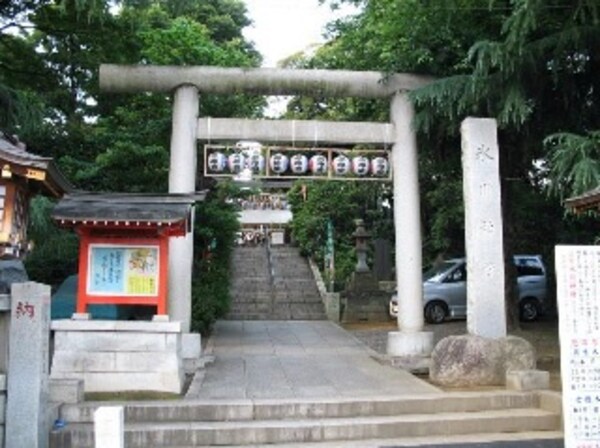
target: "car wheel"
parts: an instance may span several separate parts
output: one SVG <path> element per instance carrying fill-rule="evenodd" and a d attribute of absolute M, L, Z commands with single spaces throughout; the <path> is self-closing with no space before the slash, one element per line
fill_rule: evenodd
<path fill-rule="evenodd" d="M 520 317 L 522 321 L 530 322 L 538 319 L 539 315 L 539 307 L 537 301 L 534 299 L 524 299 L 520 305 Z"/>
<path fill-rule="evenodd" d="M 425 318 L 428 323 L 437 324 L 444 322 L 445 318 L 446 320 L 447 312 L 446 305 L 441 302 L 431 302 L 426 305 L 425 310 Z"/>

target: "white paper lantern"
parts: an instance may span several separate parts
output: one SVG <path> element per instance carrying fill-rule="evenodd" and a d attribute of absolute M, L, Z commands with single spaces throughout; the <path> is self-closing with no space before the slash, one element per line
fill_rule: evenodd
<path fill-rule="evenodd" d="M 358 176 L 366 176 L 369 172 L 369 161 L 366 157 L 362 156 L 357 156 L 352 159 L 352 169 L 354 174 Z"/>
<path fill-rule="evenodd" d="M 245 159 L 243 155 L 238 153 L 235 153 L 228 156 L 228 165 L 230 172 L 235 174 L 239 173 L 244 169 L 245 165 Z"/>
<path fill-rule="evenodd" d="M 306 156 L 301 154 L 297 154 L 291 157 L 290 162 L 291 171 L 296 174 L 303 174 L 307 172 L 308 166 L 308 160 Z"/>
<path fill-rule="evenodd" d="M 333 159 L 332 166 L 333 164 L 333 170 L 336 175 L 345 175 L 349 173 L 351 165 L 349 158 L 344 155 L 339 155 Z"/>
<path fill-rule="evenodd" d="M 226 168 L 227 162 L 226 158 L 224 154 L 220 152 L 214 152 L 209 154 L 207 161 L 207 165 L 209 170 L 213 172 L 222 172 Z"/>
<path fill-rule="evenodd" d="M 264 170 L 265 164 L 265 160 L 263 155 L 257 152 L 250 155 L 246 160 L 247 164 L 247 168 L 248 168 L 254 173 L 260 173 Z"/>
<path fill-rule="evenodd" d="M 381 177 L 387 176 L 389 172 L 389 163 L 387 159 L 383 157 L 375 157 L 371 162 L 371 171 L 374 176 Z"/>
<path fill-rule="evenodd" d="M 318 154 L 311 157 L 309 161 L 309 168 L 313 174 L 327 174 L 327 158 L 320 154 Z"/>
<path fill-rule="evenodd" d="M 280 153 L 276 153 L 271 156 L 269 162 L 269 166 L 271 171 L 277 174 L 282 174 L 288 169 L 289 161 L 288 157 L 285 155 Z"/>

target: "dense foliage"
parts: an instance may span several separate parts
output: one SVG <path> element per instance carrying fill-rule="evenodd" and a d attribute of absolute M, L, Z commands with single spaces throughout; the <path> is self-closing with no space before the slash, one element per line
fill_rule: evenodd
<path fill-rule="evenodd" d="M 420 161 L 420 175 L 425 261 L 440 255 L 464 255 L 464 222 L 459 130 L 461 121 L 468 116 L 496 117 L 499 127 L 505 254 L 522 253 L 542 253 L 551 267 L 554 244 L 572 241 L 592 243 L 597 235 L 597 218 L 566 216 L 561 199 L 597 186 L 600 182 L 600 147 L 597 134 L 600 125 L 598 112 L 600 28 L 600 1 L 580 0 L 569 2 L 562 0 L 433 0 L 322 0 L 334 6 L 345 3 L 362 6 L 361 13 L 329 25 L 329 43 L 313 55 L 290 58 L 285 64 L 292 67 L 370 70 L 384 73 L 411 72 L 435 77 L 427 87 L 412 92 L 411 97 L 416 106 Z M 290 102 L 289 117 L 384 121 L 389 119 L 387 102 L 299 97 Z M 515 300 L 514 279 L 509 276 L 507 284 L 508 300 Z"/>
<path fill-rule="evenodd" d="M 260 56 L 243 37 L 242 29 L 250 24 L 245 6 L 241 0 L 123 0 L 42 0 L 10 1 L 0 3 L 0 129 L 19 135 L 32 153 L 54 157 L 65 174 L 78 188 L 91 191 L 146 192 L 162 193 L 167 190 L 171 120 L 171 97 L 165 94 L 110 95 L 98 91 L 98 69 L 102 63 L 254 67 L 260 65 Z M 222 204 L 222 195 L 210 195 L 206 203 L 198 205 L 199 222 L 193 287 L 195 328 L 205 330 L 226 308 L 228 277 L 227 249 L 233 241 L 232 230 L 237 222 L 231 209 Z M 77 237 L 71 233 L 59 231 L 49 221 L 48 214 L 53 206 L 46 201 L 34 203 L 30 236 L 36 245 L 26 264 L 33 279 L 55 285 L 77 270 Z M 244 95 L 203 95 L 199 113 L 205 116 L 258 116 L 262 109 L 263 99 Z M 210 257 L 205 257 L 207 232 L 216 234 L 216 248 Z"/>
<path fill-rule="evenodd" d="M 496 117 L 500 128 L 501 168 L 506 253 L 543 253 L 549 266 L 555 243 L 591 243 L 597 235 L 597 218 L 566 215 L 560 200 L 600 184 L 600 116 L 598 107 L 600 51 L 600 0 L 321 0 L 330 6 L 349 3 L 362 7 L 357 15 L 329 24 L 329 42 L 312 55 L 291 57 L 286 63 L 288 67 L 369 70 L 385 73 L 412 72 L 436 77 L 430 85 L 411 94 L 417 110 L 424 247 L 425 260 L 464 253 L 464 234 L 459 125 L 466 116 Z M 65 174 L 80 188 L 99 191 L 162 192 L 166 191 L 171 118 L 168 94 L 109 95 L 98 91 L 98 68 L 101 63 L 204 65 L 255 67 L 261 58 L 241 34 L 249 23 L 242 0 L 9 0 L 0 2 L 0 128 L 20 135 L 34 153 L 55 157 Z M 351 271 L 353 221 L 361 217 L 376 236 L 392 239 L 391 209 L 394 200 L 385 185 L 341 183 L 299 184 L 289 193 L 295 215 L 293 225 L 294 236 L 305 252 L 322 257 L 326 222 L 334 223 L 339 282 Z M 389 102 L 319 97 L 294 97 L 286 114 L 287 118 L 308 119 L 389 121 Z M 200 115 L 206 116 L 259 117 L 265 100 L 247 95 L 202 95 Z M 36 248 L 30 264 L 35 275 L 52 283 L 67 272 L 39 273 L 48 258 L 47 266 L 62 265 L 55 257 L 73 244 L 73 238 L 33 231 Z M 196 269 L 216 282 L 194 282 L 195 297 L 224 297 L 225 265 L 216 254 L 230 243 L 217 241 L 216 253 L 197 260 Z M 229 222 L 229 210 L 217 192 L 198 211 L 207 223 Z M 211 317 L 205 321 L 199 315 L 216 316 L 224 310 L 224 300 L 218 299 L 212 304 L 195 303 L 196 328 L 208 328 Z M 196 254 L 204 254 L 215 238 L 199 231 Z"/>

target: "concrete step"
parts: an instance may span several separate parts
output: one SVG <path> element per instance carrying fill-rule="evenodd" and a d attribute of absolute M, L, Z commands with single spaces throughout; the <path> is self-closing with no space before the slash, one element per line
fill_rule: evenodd
<path fill-rule="evenodd" d="M 265 292 L 264 294 L 254 293 L 256 294 L 241 293 L 232 295 L 233 300 L 232 307 L 238 304 L 241 306 L 245 306 L 246 304 L 250 304 L 267 303 L 271 304 L 273 300 L 269 292 Z"/>
<path fill-rule="evenodd" d="M 228 315 L 227 319 L 254 320 L 260 319 L 271 320 L 322 320 L 326 318 L 320 295 L 306 258 L 301 257 L 297 249 L 292 247 L 277 247 L 272 249 L 274 272 L 275 276 L 272 284 L 268 265 L 267 250 L 263 247 L 239 247 L 235 249 L 231 267 L 232 273 L 230 291 L 232 299 L 231 310 Z"/>
<path fill-rule="evenodd" d="M 525 409 L 509 409 L 468 412 L 365 417 L 291 420 L 267 420 L 172 422 L 127 423 L 125 430 L 125 445 L 130 448 L 195 446 L 202 445 L 239 445 L 356 440 L 377 438 L 414 437 L 505 432 L 512 433 L 522 431 L 554 431 L 559 427 L 560 419 L 558 415 L 543 410 L 529 408 Z M 52 435 L 53 443 L 59 443 L 62 448 L 76 447 L 81 448 L 94 447 L 92 424 L 70 424 L 67 430 Z"/>
<path fill-rule="evenodd" d="M 502 390 L 491 390 L 476 392 L 469 391 L 407 396 L 386 396 L 351 398 L 285 399 L 201 400 L 159 401 L 97 402 L 87 402 L 76 404 L 64 404 L 61 409 L 61 417 L 69 423 L 91 423 L 96 408 L 106 405 L 124 406 L 125 419 L 129 422 L 202 421 L 230 421 L 284 419 L 288 420 L 314 418 L 343 418 L 365 416 L 387 416 L 417 414 L 430 414 L 456 412 L 475 412 L 488 410 L 539 408 L 540 398 L 537 393 Z"/>
<path fill-rule="evenodd" d="M 559 431 L 531 431 L 511 434 L 507 433 L 493 433 L 444 436 L 433 436 L 406 438 L 368 439 L 357 441 L 312 442 L 269 444 L 268 448 L 380 448 L 384 447 L 411 448 L 484 448 L 500 447 L 505 448 L 509 447 L 530 448 L 564 448 L 564 434 Z M 193 447 L 177 447 L 180 448 L 199 448 L 198 444 Z"/>

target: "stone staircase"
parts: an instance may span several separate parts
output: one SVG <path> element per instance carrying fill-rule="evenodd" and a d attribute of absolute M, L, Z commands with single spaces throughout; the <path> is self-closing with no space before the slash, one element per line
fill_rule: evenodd
<path fill-rule="evenodd" d="M 188 447 L 223 445 L 234 446 L 255 445 L 284 446 L 288 444 L 310 443 L 314 446 L 400 446 L 414 446 L 418 440 L 432 443 L 436 440 L 464 445 L 478 436 L 480 440 L 557 440 L 561 438 L 560 398 L 549 392 L 520 392 L 497 390 L 478 392 L 453 392 L 418 396 L 345 399 L 239 400 L 202 401 L 190 400 L 151 402 L 103 403 L 103 405 L 124 405 L 125 423 L 125 445 L 129 448 Z M 61 409 L 61 417 L 67 426 L 50 434 L 50 448 L 85 448 L 94 446 L 93 427 L 93 414 L 100 403 L 89 402 L 77 405 L 64 405 Z M 540 444 L 535 446 L 556 446 Z"/>
<path fill-rule="evenodd" d="M 231 287 L 232 303 L 227 319 L 234 320 L 322 320 L 326 319 L 322 301 L 307 260 L 301 256 L 296 248 L 288 246 L 257 246 L 253 247 L 237 247 L 234 251 L 232 259 L 232 274 Z"/>

